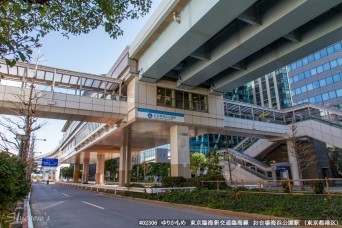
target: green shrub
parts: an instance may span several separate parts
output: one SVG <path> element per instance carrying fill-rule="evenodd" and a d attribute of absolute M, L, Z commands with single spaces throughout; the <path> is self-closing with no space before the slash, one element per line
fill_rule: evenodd
<path fill-rule="evenodd" d="M 202 175 L 204 176 L 199 176 L 194 178 L 188 179 L 187 183 L 188 186 L 192 186 L 203 189 L 213 190 L 217 190 L 217 182 L 205 182 L 208 181 L 224 181 L 219 183 L 219 189 L 221 190 L 226 189 L 230 189 L 230 188 L 226 183 L 224 177 L 221 175 Z"/>
<path fill-rule="evenodd" d="M 322 182 L 320 181 L 313 181 L 311 184 L 313 191 L 313 193 L 318 194 L 323 194 L 324 192 L 324 186 Z"/>
<path fill-rule="evenodd" d="M 342 197 L 338 196 L 331 196 L 329 197 L 313 195 L 273 194 L 260 194 L 249 192 L 236 192 L 231 190 L 225 191 L 214 191 L 202 189 L 192 191 L 172 191 L 168 193 L 158 194 L 150 194 L 127 192 L 124 194 L 128 196 L 149 199 L 181 204 L 194 205 L 213 208 L 243 212 L 249 213 L 253 213 L 276 216 L 298 219 L 305 220 L 335 220 L 342 221 Z"/>
<path fill-rule="evenodd" d="M 178 177 L 167 177 L 163 178 L 162 183 L 162 187 L 182 187 L 187 186 L 187 181 L 184 177 L 180 176 Z"/>

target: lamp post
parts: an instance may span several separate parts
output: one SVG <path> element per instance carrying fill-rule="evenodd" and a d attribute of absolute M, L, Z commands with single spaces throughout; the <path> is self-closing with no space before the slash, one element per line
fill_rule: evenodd
<path fill-rule="evenodd" d="M 32 137 L 30 148 L 30 154 L 28 156 L 29 165 L 28 166 L 28 173 L 27 173 L 29 180 L 31 177 L 31 173 L 33 169 L 34 161 L 34 155 L 35 141 L 38 140 L 42 141 L 46 141 L 46 139 L 37 139 L 34 134 Z M 40 152 L 35 152 L 38 153 L 42 153 Z"/>
<path fill-rule="evenodd" d="M 29 138 L 31 136 L 27 135 L 17 134 L 16 137 L 20 142 L 19 147 L 19 151 L 18 156 L 21 160 L 25 160 L 27 159 L 23 157 L 23 151 L 24 145 L 24 141 L 26 142 Z"/>

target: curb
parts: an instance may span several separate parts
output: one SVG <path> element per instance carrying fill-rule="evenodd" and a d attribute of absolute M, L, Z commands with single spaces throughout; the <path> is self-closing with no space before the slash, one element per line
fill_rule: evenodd
<path fill-rule="evenodd" d="M 27 206 L 26 205 L 27 209 L 27 219 L 28 217 L 27 226 L 29 228 L 34 228 L 33 224 L 31 211 L 30 204 L 30 197 L 31 191 L 28 196 L 28 198 L 26 202 Z"/>

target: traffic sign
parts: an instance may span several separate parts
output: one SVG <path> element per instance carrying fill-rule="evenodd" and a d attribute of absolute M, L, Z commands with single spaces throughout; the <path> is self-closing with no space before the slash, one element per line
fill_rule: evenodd
<path fill-rule="evenodd" d="M 42 165 L 40 166 L 47 167 L 57 167 L 58 165 L 58 159 L 52 158 L 43 158 L 42 161 Z"/>

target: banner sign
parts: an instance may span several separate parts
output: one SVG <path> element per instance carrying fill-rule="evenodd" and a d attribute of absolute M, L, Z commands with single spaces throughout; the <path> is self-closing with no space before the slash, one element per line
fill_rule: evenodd
<path fill-rule="evenodd" d="M 170 121 L 175 122 L 184 122 L 184 114 L 175 113 L 162 111 L 139 108 L 138 109 L 138 117 L 140 118 L 144 118 L 154 120 Z"/>

